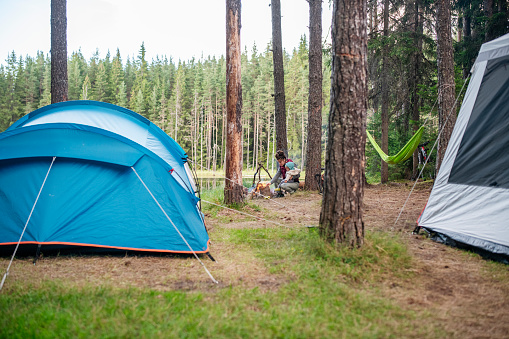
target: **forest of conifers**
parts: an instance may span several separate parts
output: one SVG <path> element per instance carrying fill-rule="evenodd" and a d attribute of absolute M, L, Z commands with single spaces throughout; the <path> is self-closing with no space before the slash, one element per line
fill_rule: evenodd
<path fill-rule="evenodd" d="M 183 61 L 164 56 L 148 61 L 145 56 L 146 52 L 143 43 L 137 56 L 122 56 L 118 50 L 113 55 L 108 52 L 102 60 L 98 50 L 89 60 L 79 51 L 70 52 L 68 60 L 68 100 L 95 100 L 111 103 L 131 109 L 151 120 L 178 142 L 198 166 L 204 169 L 217 170 L 223 167 L 225 155 L 225 60 L 223 56 L 202 58 Z M 369 92 L 368 129 L 377 138 L 380 134 L 380 109 L 382 102 L 382 74 L 387 78 L 389 97 L 389 154 L 395 153 L 412 135 L 415 127 L 428 122 L 423 141 L 434 141 L 437 134 L 436 102 L 437 96 L 436 18 L 434 3 L 420 0 L 391 1 L 386 33 L 384 34 L 383 1 L 368 1 L 368 58 Z M 275 145 L 272 50 L 270 44 L 259 51 L 255 45 L 242 53 L 242 111 L 244 168 L 254 168 L 259 161 L 272 170 Z M 40 107 L 50 104 L 50 58 L 41 52 L 34 56 L 18 56 L 14 50 L 0 66 L 0 132 L 22 116 Z M 481 44 L 509 32 L 507 2 L 503 0 L 457 0 L 455 4 L 452 21 L 453 25 L 456 90 L 458 96 L 467 76 Z M 284 53 L 286 110 L 289 157 L 299 164 L 305 165 L 308 99 L 308 39 L 303 35 L 299 48 Z M 323 44 L 323 59 L 322 153 L 326 150 L 325 138 L 329 106 L 331 49 L 329 44 Z M 369 143 L 366 148 L 368 177 L 376 178 L 381 161 Z M 390 167 L 391 179 L 411 176 L 412 166 L 410 158 L 405 164 Z M 385 47 L 389 52 L 386 66 L 382 67 L 382 51 Z"/>

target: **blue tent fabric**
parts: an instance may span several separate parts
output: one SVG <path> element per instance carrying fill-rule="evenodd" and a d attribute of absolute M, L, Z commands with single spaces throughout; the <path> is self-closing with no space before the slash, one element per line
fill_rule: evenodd
<path fill-rule="evenodd" d="M 11 245 L 17 243 L 50 166 L 52 159 L 56 157 L 22 240 L 21 244 L 68 245 L 143 251 L 187 253 L 205 253 L 209 251 L 209 239 L 201 213 L 197 206 L 198 198 L 183 185 L 180 178 L 176 178 L 173 168 L 157 154 L 133 140 L 100 127 L 69 123 L 54 123 L 23 124 L 18 122 L 0 136 L 0 245 Z M 191 251 L 147 190 L 145 184 L 190 246 Z M 153 133 L 163 139 L 161 145 L 173 145 L 174 141 L 165 134 Z M 69 102 L 64 105 L 69 112 L 76 102 Z M 93 112 L 94 102 L 87 102 L 88 109 Z M 104 119 L 101 112 L 96 112 L 98 120 Z M 171 161 L 178 162 L 186 158 L 182 156 Z M 112 110 L 117 106 L 109 105 L 107 109 Z M 25 117 L 20 120 L 29 121 L 31 117 Z M 124 115 L 129 119 L 133 113 Z M 103 107 L 102 103 L 97 103 L 97 107 Z"/>
<path fill-rule="evenodd" d="M 133 166 L 144 153 L 142 147 L 119 136 L 96 128 L 71 124 L 45 124 L 22 128 L 0 134 L 0 140 L 2 147 L 0 154 L 0 159 L 26 158 L 46 156 L 50 157 L 54 156 L 107 162 L 127 166 Z"/>
<path fill-rule="evenodd" d="M 7 131 L 11 131 L 23 127 L 54 123 L 66 123 L 99 128 L 127 138 L 139 144 L 156 154 L 179 173 L 181 185 L 192 191 L 192 186 L 184 167 L 188 157 L 185 152 L 176 141 L 171 138 L 158 127 L 147 119 L 136 113 L 127 109 L 107 103 L 85 100 L 73 101 L 62 102 L 43 107 L 24 116 L 9 127 Z"/>

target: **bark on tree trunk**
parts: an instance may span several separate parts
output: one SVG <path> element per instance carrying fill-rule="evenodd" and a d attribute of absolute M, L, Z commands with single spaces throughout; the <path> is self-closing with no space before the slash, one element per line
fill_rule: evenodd
<path fill-rule="evenodd" d="M 210 170 L 211 166 L 212 155 L 213 129 L 213 115 L 212 117 L 213 112 L 212 107 L 211 98 L 209 98 L 209 105 L 208 107 L 209 111 L 207 117 L 207 129 L 208 127 L 207 136 L 207 170 Z"/>
<path fill-rule="evenodd" d="M 318 183 L 314 176 L 320 176 L 321 172 L 321 123 L 322 117 L 321 113 L 322 107 L 322 46 L 321 42 L 322 36 L 322 0 L 309 0 L 310 12 L 310 19 L 309 66 L 309 85 L 308 108 L 308 131 L 306 157 L 306 164 L 305 189 L 310 190 L 318 190 Z"/>
<path fill-rule="evenodd" d="M 218 111 L 217 96 L 216 94 L 215 105 L 214 123 L 215 139 L 214 147 L 213 160 L 213 171 L 215 172 L 217 168 L 217 161 L 218 135 L 218 126 L 217 119 L 218 121 L 217 115 L 218 117 Z"/>
<path fill-rule="evenodd" d="M 323 238 L 338 245 L 342 244 L 352 247 L 360 247 L 364 242 L 363 201 L 365 178 L 364 168 L 365 163 L 366 122 L 367 102 L 367 33 L 366 0 L 334 0 L 332 34 L 332 74 L 331 93 L 324 191 L 320 221 L 320 233 Z"/>
<path fill-rule="evenodd" d="M 468 40 L 471 36 L 471 20 L 470 15 L 467 10 L 467 13 L 464 13 L 463 18 L 463 30 L 462 28 L 463 34 L 463 38 L 464 40 Z M 467 78 L 470 72 L 470 68 L 468 66 L 464 66 L 463 71 L 463 79 Z"/>
<path fill-rule="evenodd" d="M 242 168 L 242 143 L 241 145 L 242 131 L 241 117 L 242 103 L 241 68 L 241 49 L 240 40 L 241 18 L 241 0 L 226 0 L 226 98 L 227 113 L 226 144 L 225 179 L 224 199 L 226 204 L 239 203 L 243 203 Z"/>
<path fill-rule="evenodd" d="M 490 22 L 493 15 L 493 9 L 494 1 L 492 0 L 484 0 L 483 3 L 483 7 L 484 13 L 487 18 L 485 37 L 485 41 L 489 41 L 495 38 L 492 31 Z"/>
<path fill-rule="evenodd" d="M 388 109 L 389 111 L 389 91 L 387 78 L 388 66 L 387 67 L 388 59 L 388 48 L 389 26 L 389 0 L 384 0 L 384 31 L 383 29 L 384 43 L 382 53 L 382 101 L 381 124 L 381 149 L 388 155 L 388 138 L 389 116 Z M 388 164 L 381 160 L 381 183 L 388 183 Z"/>
<path fill-rule="evenodd" d="M 419 19 L 419 13 L 420 9 L 419 2 L 421 0 L 415 0 L 414 7 L 414 28 L 415 32 L 414 37 L 414 42 L 416 49 L 413 56 L 413 62 L 414 68 L 413 73 L 414 77 L 411 96 L 412 100 L 412 120 L 416 122 L 413 126 L 414 134 L 419 128 L 419 124 L 417 123 L 420 119 L 419 104 L 418 84 L 420 83 L 420 69 L 422 49 L 422 42 L 423 26 Z M 417 149 L 413 155 L 413 173 L 412 178 L 417 178 L 418 172 L 418 160 Z"/>
<path fill-rule="evenodd" d="M 68 83 L 67 60 L 67 37 L 66 0 L 51 0 L 51 104 L 68 100 Z"/>
<path fill-rule="evenodd" d="M 441 130 L 437 151 L 436 168 L 437 174 L 441 165 L 456 119 L 456 115 L 453 109 L 455 98 L 454 65 L 453 60 L 453 52 L 451 26 L 451 0 L 437 0 L 437 51 L 438 73 L 438 96 L 439 130 Z"/>
<path fill-rule="evenodd" d="M 273 54 L 274 76 L 274 93 L 275 109 L 276 131 L 276 145 L 278 150 L 283 150 L 286 156 L 288 157 L 287 135 L 286 124 L 285 92 L 284 83 L 284 72 L 283 63 L 282 44 L 281 21 L 281 13 L 280 0 L 271 0 L 272 20 L 272 40 Z"/>

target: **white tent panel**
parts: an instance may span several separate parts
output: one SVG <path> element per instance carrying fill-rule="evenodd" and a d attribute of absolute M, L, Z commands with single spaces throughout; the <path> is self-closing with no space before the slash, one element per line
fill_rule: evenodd
<path fill-rule="evenodd" d="M 501 178 L 491 180 L 492 174 L 496 173 L 506 178 L 509 152 L 499 152 L 507 147 L 506 129 L 509 119 L 506 103 L 509 99 L 506 89 L 507 79 L 507 69 L 509 50 L 509 34 L 483 45 L 472 71 L 472 76 L 439 172 L 427 205 L 419 219 L 418 225 L 449 239 L 494 253 L 509 256 L 509 190 Z M 478 157 L 491 147 L 491 152 L 498 152 L 497 157 Z M 466 178 L 472 173 L 482 179 L 470 183 Z M 477 125 L 480 126 L 475 135 L 468 131 Z M 475 163 L 475 157 L 482 160 Z M 482 130 L 486 126 L 490 126 L 488 130 Z M 473 173 L 469 168 L 473 168 L 477 171 Z M 458 181 L 457 173 L 462 173 Z M 484 125 L 484 121 L 492 123 Z M 467 163 L 465 167 L 458 165 Z M 487 139 L 483 136 L 493 136 Z M 463 145 L 465 141 L 471 142 Z M 470 161 L 472 155 L 474 160 Z M 458 172 L 458 168 L 463 170 Z"/>

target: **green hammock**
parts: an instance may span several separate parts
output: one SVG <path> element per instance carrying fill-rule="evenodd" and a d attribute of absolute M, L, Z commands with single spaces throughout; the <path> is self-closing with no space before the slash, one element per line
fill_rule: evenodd
<path fill-rule="evenodd" d="M 368 130 L 367 135 L 369 140 L 381 157 L 383 161 L 389 164 L 397 164 L 406 160 L 411 157 L 414 152 L 418 146 L 422 137 L 424 130 L 424 126 L 421 126 L 418 130 L 407 143 L 397 154 L 393 156 L 389 156 L 385 154 L 376 142 Z"/>

